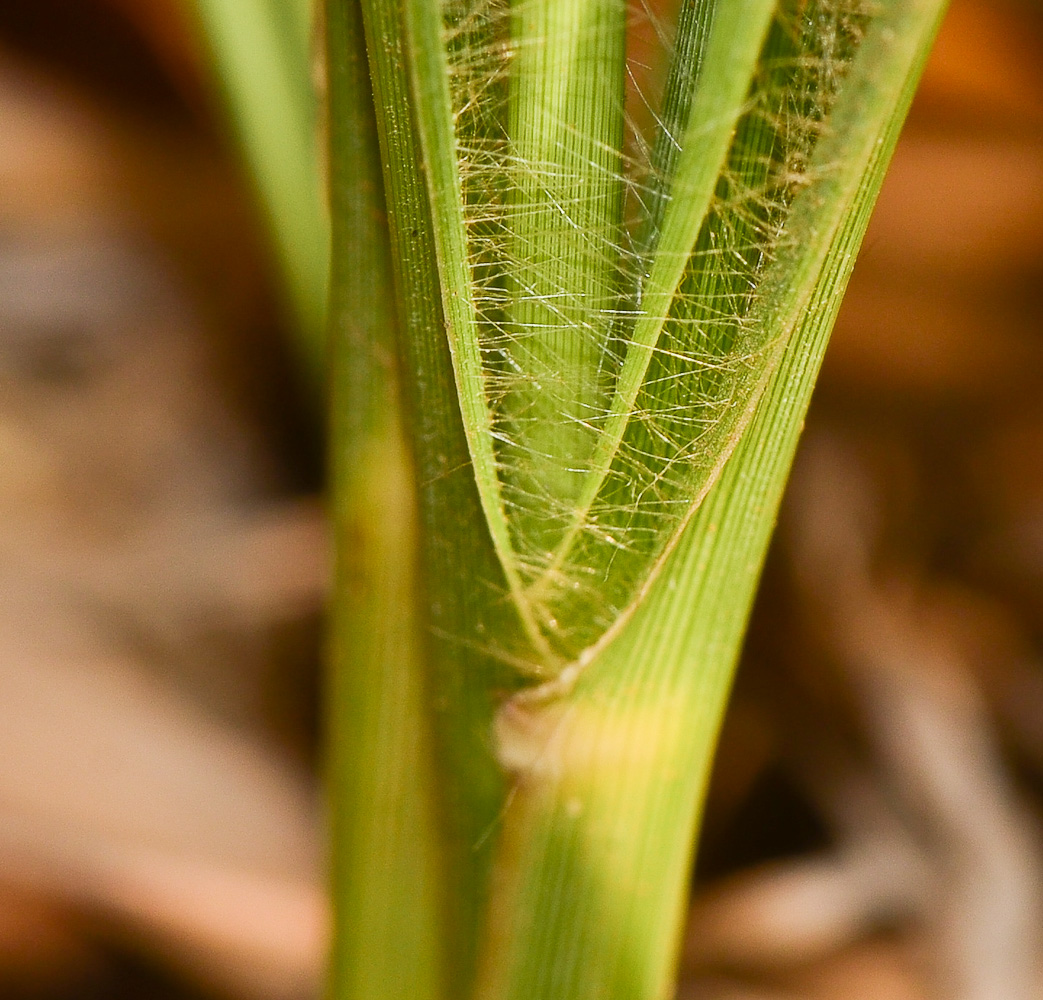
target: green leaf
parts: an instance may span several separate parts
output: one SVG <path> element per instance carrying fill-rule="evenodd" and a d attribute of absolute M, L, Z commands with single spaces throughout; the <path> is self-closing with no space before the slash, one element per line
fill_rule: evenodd
<path fill-rule="evenodd" d="M 838 100 L 835 125 L 823 142 L 823 161 L 835 166 L 823 180 L 823 198 L 834 200 L 827 244 L 810 250 L 798 272 L 810 283 L 780 360 L 738 446 L 629 621 L 600 646 L 568 686 L 558 683 L 518 695 L 504 706 L 498 724 L 502 760 L 518 774 L 516 788 L 504 817 L 495 897 L 491 907 L 479 996 L 484 1000 L 647 1000 L 667 996 L 684 910 L 687 872 L 716 737 L 761 565 L 812 389 L 853 261 L 943 7 L 932 0 L 898 0 L 878 7 Z M 814 201 L 793 209 L 820 221 Z"/>
<path fill-rule="evenodd" d="M 890 151 L 943 4 L 934 0 L 683 0 L 672 64 L 651 130 L 643 134 L 626 85 L 626 11 L 619 0 L 361 0 L 386 201 L 399 359 L 416 494 L 416 546 L 380 550 L 418 576 L 413 614 L 386 611 L 395 636 L 415 628 L 419 641 L 398 645 L 424 686 L 399 681 L 402 705 L 389 731 L 389 782 L 430 781 L 430 771 L 403 769 L 421 733 L 433 728 L 441 847 L 423 865 L 443 914 L 439 953 L 413 970 L 424 992 L 437 965 L 448 995 L 496 1000 L 651 1000 L 667 995 L 693 835 L 718 724 L 760 565 L 814 378 Z M 399 846 L 380 862 L 402 878 Z M 362 657 L 382 669 L 379 645 Z M 375 627 L 362 604 L 357 627 Z M 372 727 L 366 745 L 383 746 Z"/>
<path fill-rule="evenodd" d="M 511 646 L 530 674 L 551 677 L 583 658 L 629 615 L 736 445 L 810 295 L 809 277 L 828 246 L 844 194 L 833 157 L 857 128 L 845 108 L 859 96 L 844 80 L 876 17 L 866 0 L 738 0 L 729 4 L 689 3 L 682 10 L 677 48 L 651 164 L 635 165 L 623 157 L 623 7 L 617 3 L 473 0 L 419 1 L 405 6 L 406 101 L 418 135 L 444 316 L 462 422 L 481 507 L 522 635 Z M 622 212 L 627 189 L 639 209 L 627 223 Z"/>
<path fill-rule="evenodd" d="M 329 264 L 329 224 L 322 192 L 317 120 L 317 101 L 311 79 L 311 2 L 300 0 L 192 0 L 226 98 L 235 134 L 270 228 L 278 264 L 284 278 L 288 302 L 297 333 L 302 366 L 317 387 L 324 383 L 326 306 Z"/>

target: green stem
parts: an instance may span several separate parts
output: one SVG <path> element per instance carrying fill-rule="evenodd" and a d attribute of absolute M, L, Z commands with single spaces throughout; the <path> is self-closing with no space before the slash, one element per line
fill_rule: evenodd
<path fill-rule="evenodd" d="M 465 428 L 468 409 L 458 397 L 470 383 L 454 380 L 453 332 L 442 303 L 451 303 L 456 273 L 440 254 L 437 228 L 445 203 L 431 200 L 425 177 L 436 169 L 436 162 L 425 158 L 420 125 L 427 99 L 417 88 L 415 24 L 432 0 L 361 0 L 386 197 L 409 438 L 415 463 L 418 503 L 422 605 L 420 630 L 426 665 L 426 706 L 434 719 L 441 819 L 447 851 L 446 897 L 448 909 L 440 925 L 448 979 L 456 996 L 465 996 L 472 976 L 491 859 L 493 829 L 504 797 L 504 779 L 492 755 L 488 739 L 497 697 L 519 685 L 517 663 L 533 663 L 532 647 L 511 603 L 502 598 L 509 588 L 496 547 L 496 508 L 482 492 L 478 463 L 472 465 Z"/>
<path fill-rule="evenodd" d="M 327 766 L 334 927 L 329 995 L 336 1000 L 360 1000 L 396 996 L 435 1000 L 444 995 L 439 938 L 442 908 L 441 831 L 436 820 L 432 736 L 425 704 L 418 614 L 415 485 L 403 430 L 396 358 L 394 300 L 376 132 L 359 12 L 355 0 L 331 0 L 328 9 L 330 191 L 333 220 L 332 294 L 330 307 L 331 511 L 335 534 L 336 567 L 328 647 Z"/>

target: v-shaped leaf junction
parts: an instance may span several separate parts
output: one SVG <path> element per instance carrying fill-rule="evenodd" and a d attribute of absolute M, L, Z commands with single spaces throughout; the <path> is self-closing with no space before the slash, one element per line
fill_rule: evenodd
<path fill-rule="evenodd" d="M 718 474 L 745 426 L 812 289 L 844 207 L 829 182 L 837 167 L 822 151 L 845 102 L 859 47 L 890 0 L 683 0 L 671 46 L 653 12 L 619 0 L 443 0 L 441 47 L 445 128 L 451 160 L 430 168 L 443 256 L 444 300 L 464 420 L 486 516 L 538 665 L 547 670 L 577 657 L 625 616 Z"/>

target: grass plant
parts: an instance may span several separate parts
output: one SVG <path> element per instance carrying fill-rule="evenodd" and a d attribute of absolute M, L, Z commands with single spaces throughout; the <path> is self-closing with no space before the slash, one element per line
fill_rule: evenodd
<path fill-rule="evenodd" d="M 328 738 L 335 925 L 330 996 L 342 1000 L 411 996 L 425 1000 L 649 1000 L 669 996 L 692 854 L 713 749 L 764 553 L 824 348 L 904 115 L 942 12 L 943 0 L 686 0 L 670 5 L 619 0 L 329 0 L 325 8 L 332 255 L 329 339 L 332 435 L 331 503 L 337 534 L 337 580 L 330 618 Z"/>

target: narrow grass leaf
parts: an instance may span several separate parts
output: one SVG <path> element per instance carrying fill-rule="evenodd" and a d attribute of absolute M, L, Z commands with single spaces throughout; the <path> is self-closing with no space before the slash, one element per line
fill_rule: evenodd
<path fill-rule="evenodd" d="M 324 384 L 326 307 L 329 265 L 329 223 L 322 191 L 317 102 L 311 79 L 311 6 L 308 0 L 193 0 L 229 109 L 232 124 L 272 235 L 276 257 L 285 281 L 287 296 L 298 338 L 301 363 L 316 389 Z"/>

